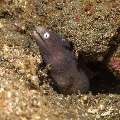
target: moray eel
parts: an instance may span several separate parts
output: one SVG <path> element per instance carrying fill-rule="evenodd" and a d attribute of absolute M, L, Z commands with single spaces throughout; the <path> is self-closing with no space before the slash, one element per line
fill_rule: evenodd
<path fill-rule="evenodd" d="M 46 65 L 50 64 L 51 66 L 50 75 L 52 79 L 53 83 L 59 91 L 60 93 L 67 94 L 77 94 L 78 92 L 82 93 L 86 93 L 88 91 L 89 87 L 89 81 L 87 76 L 84 70 L 81 68 L 78 69 L 77 64 L 77 60 L 74 54 L 70 49 L 70 45 L 69 42 L 64 39 L 59 35 L 52 31 L 46 28 L 39 26 L 37 26 L 33 32 L 32 34 L 33 40 L 34 38 L 36 42 L 39 47 L 41 54 Z"/>

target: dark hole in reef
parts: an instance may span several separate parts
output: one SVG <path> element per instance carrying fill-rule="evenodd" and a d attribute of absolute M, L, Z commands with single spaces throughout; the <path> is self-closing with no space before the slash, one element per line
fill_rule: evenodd
<path fill-rule="evenodd" d="M 82 52 L 82 55 L 80 52 L 78 59 L 79 65 L 80 67 L 81 63 L 81 62 L 86 61 L 84 62 L 86 63 L 82 63 L 82 65 L 85 64 L 86 67 L 83 66 L 83 68 L 86 72 L 87 73 L 89 78 L 90 78 L 90 90 L 93 94 L 102 93 L 113 93 L 120 94 L 120 78 L 116 78 L 118 77 L 113 74 L 113 70 L 112 72 L 108 67 L 108 64 L 110 60 L 110 59 L 117 50 L 118 46 L 119 48 L 120 42 L 120 27 L 119 27 L 116 32 L 116 33 L 111 39 L 109 42 L 108 47 L 108 49 L 103 57 L 103 60 L 101 61 L 90 61 L 90 58 L 88 58 L 92 56 L 88 56 L 86 57 L 85 53 Z M 85 69 L 88 68 L 87 70 Z"/>
<path fill-rule="evenodd" d="M 78 68 L 80 68 L 80 66 L 87 75 L 89 79 L 90 85 L 90 87 L 89 92 L 90 90 L 93 94 L 102 93 L 115 93 L 119 94 L 120 92 L 120 79 L 116 77 L 113 73 L 113 71 L 111 71 L 108 67 L 106 62 L 105 64 L 104 60 L 102 61 L 90 61 L 90 57 L 92 56 L 87 56 L 87 57 L 83 55 L 80 54 L 79 56 L 78 63 Z"/>
<path fill-rule="evenodd" d="M 92 63 L 88 63 L 89 68 L 94 72 L 95 72 L 96 75 L 91 79 L 90 80 L 90 92 L 91 90 L 93 94 L 100 93 L 118 93 L 119 95 L 120 91 L 120 79 L 117 78 L 113 73 L 107 66 L 108 65 L 105 65 L 101 62 L 94 62 Z"/>

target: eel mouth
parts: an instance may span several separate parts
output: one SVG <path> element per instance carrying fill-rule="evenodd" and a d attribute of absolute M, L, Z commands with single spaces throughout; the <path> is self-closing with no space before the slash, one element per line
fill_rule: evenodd
<path fill-rule="evenodd" d="M 39 46 L 43 45 L 41 46 L 47 46 L 47 44 L 46 44 L 44 39 L 42 37 L 42 33 L 43 33 L 45 29 L 46 28 L 42 27 L 38 26 L 40 27 L 36 26 L 34 32 L 33 30 L 32 36 L 36 41 L 36 42 Z"/>
<path fill-rule="evenodd" d="M 47 43 L 45 39 L 47 38 L 44 38 L 44 34 L 48 32 L 49 30 L 43 27 L 39 26 L 35 26 L 35 30 L 33 32 L 33 38 L 42 42 L 46 45 L 47 45 Z"/>
<path fill-rule="evenodd" d="M 41 27 L 35 27 L 35 30 L 34 30 L 32 35 L 35 40 L 39 40 L 43 41 L 43 39 L 41 35 L 41 34 L 43 30 L 43 28 Z"/>

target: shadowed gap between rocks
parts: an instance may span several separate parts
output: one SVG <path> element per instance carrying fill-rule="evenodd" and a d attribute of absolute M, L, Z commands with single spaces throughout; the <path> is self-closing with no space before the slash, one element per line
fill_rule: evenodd
<path fill-rule="evenodd" d="M 120 26 L 117 30 L 116 34 L 112 37 L 108 45 L 108 50 L 107 50 L 105 55 L 103 56 L 103 60 L 101 61 L 97 61 L 91 62 L 88 58 L 92 56 L 87 56 L 86 58 L 86 53 L 83 53 L 83 52 L 79 54 L 78 61 L 79 66 L 83 65 L 83 63 L 81 62 L 85 61 L 85 63 L 84 63 L 87 67 L 88 68 L 87 71 L 85 66 L 83 66 L 83 70 L 85 67 L 86 74 L 87 72 L 90 79 L 90 90 L 93 94 L 102 93 L 108 94 L 111 93 L 120 94 L 120 78 L 117 78 L 113 73 L 108 67 L 108 62 L 109 64 L 110 59 L 115 52 L 116 52 L 120 42 Z"/>

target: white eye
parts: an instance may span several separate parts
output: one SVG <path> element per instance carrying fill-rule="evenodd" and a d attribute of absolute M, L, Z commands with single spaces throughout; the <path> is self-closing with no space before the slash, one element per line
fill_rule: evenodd
<path fill-rule="evenodd" d="M 44 32 L 44 38 L 47 39 L 51 36 L 50 35 L 47 31 L 45 34 Z"/>

